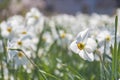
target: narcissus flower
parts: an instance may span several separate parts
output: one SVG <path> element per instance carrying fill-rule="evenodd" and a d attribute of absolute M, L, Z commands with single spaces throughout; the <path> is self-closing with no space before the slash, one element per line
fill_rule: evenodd
<path fill-rule="evenodd" d="M 29 61 L 25 55 L 25 54 L 27 54 L 22 51 L 14 50 L 10 50 L 8 51 L 9 57 L 9 59 L 14 61 L 14 62 L 16 66 L 24 65 L 28 64 Z M 14 56 L 9 55 L 11 54 L 14 54 Z"/>
<path fill-rule="evenodd" d="M 70 46 L 71 50 L 76 53 L 80 55 L 84 60 L 93 61 L 94 60 L 94 56 L 93 51 L 96 49 L 97 45 L 95 40 L 93 39 L 88 37 L 89 35 L 89 29 L 87 29 L 83 31 L 78 34 L 76 40 L 73 41 Z"/>
<path fill-rule="evenodd" d="M 110 33 L 110 31 L 105 30 L 103 31 L 102 31 L 98 34 L 96 40 L 97 38 L 98 46 L 99 55 L 103 56 L 103 54 L 104 54 L 109 57 L 113 56 L 111 54 L 110 48 L 112 44 L 113 46 L 114 40 L 114 35 Z M 99 60 L 99 57 L 96 57 L 96 60 Z"/>
<path fill-rule="evenodd" d="M 31 55 L 31 54 L 33 50 L 32 46 L 33 48 L 33 45 L 31 39 L 30 39 L 25 36 L 24 37 L 16 39 L 16 38 L 12 40 L 8 41 L 7 45 L 8 55 L 9 60 L 13 60 L 14 62 L 17 66 L 27 64 L 28 60 L 27 57 L 29 57 L 30 59 Z"/>
<path fill-rule="evenodd" d="M 108 31 L 106 30 L 101 32 L 97 35 L 97 40 L 99 44 L 99 45 L 103 45 L 105 43 L 103 42 L 110 43 L 111 43 L 112 39 L 113 41 L 114 35 L 113 35 Z"/>
<path fill-rule="evenodd" d="M 16 35 L 14 33 L 15 27 L 13 27 L 9 24 L 6 22 L 4 21 L 0 24 L 1 34 L 3 38 L 7 38 L 8 39 L 9 38 L 10 39 L 14 37 Z"/>
<path fill-rule="evenodd" d="M 59 33 L 58 45 L 62 46 L 64 48 L 68 46 L 71 42 L 73 38 L 72 34 L 69 33 L 64 31 L 65 30 L 60 30 L 58 31 Z"/>

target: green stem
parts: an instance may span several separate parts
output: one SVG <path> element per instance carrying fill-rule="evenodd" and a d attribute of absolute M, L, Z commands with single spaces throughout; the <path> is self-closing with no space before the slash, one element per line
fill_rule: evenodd
<path fill-rule="evenodd" d="M 118 17 L 116 15 L 115 22 L 115 36 L 114 40 L 115 40 L 114 44 L 114 48 L 112 52 L 113 53 L 112 58 L 113 58 L 112 63 L 112 80 L 117 80 L 117 75 L 118 77 L 117 71 L 117 67 L 118 69 L 117 64 L 118 63 L 117 60 L 118 62 L 117 54 L 118 56 L 117 51 L 117 29 L 118 21 Z"/>
<path fill-rule="evenodd" d="M 37 64 L 34 63 L 24 52 L 20 49 L 12 49 L 12 48 L 9 50 L 13 50 L 22 51 L 27 59 L 28 59 L 33 66 L 36 67 L 41 74 L 44 79 L 45 80 L 47 80 L 46 76 L 43 74 L 45 74 L 51 77 L 56 79 L 57 80 L 61 80 L 59 79 L 53 75 L 46 72 L 40 69 L 37 65 Z"/>
<path fill-rule="evenodd" d="M 46 76 L 43 74 L 39 68 L 28 56 L 22 51 L 27 59 L 29 60 L 31 64 L 32 64 L 38 69 L 42 76 L 44 80 L 47 80 Z"/>
<path fill-rule="evenodd" d="M 4 78 L 3 67 L 2 60 L 0 61 L 1 69 L 1 79 L 4 80 Z"/>
<path fill-rule="evenodd" d="M 115 80 L 117 80 L 117 59 L 118 61 L 117 56 L 117 27 L 118 21 L 118 17 L 116 15 L 115 24 L 115 40 L 114 49 L 115 47 L 114 52 L 114 54 L 115 58 L 114 56 L 115 60 Z"/>
<path fill-rule="evenodd" d="M 78 79 L 81 80 L 85 80 L 81 74 L 76 71 L 76 70 L 69 66 L 67 66 L 65 67 L 69 69 L 76 74 Z"/>

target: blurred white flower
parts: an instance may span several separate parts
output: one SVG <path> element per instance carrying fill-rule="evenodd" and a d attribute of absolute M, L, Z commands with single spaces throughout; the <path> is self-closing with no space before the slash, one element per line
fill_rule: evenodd
<path fill-rule="evenodd" d="M 8 52 L 10 60 L 13 60 L 13 64 L 14 62 L 16 66 L 24 65 L 28 64 L 29 61 L 26 56 L 25 57 L 26 52 L 23 53 L 23 51 L 13 50 L 9 50 Z M 14 56 L 9 55 L 11 54 L 14 54 Z"/>
<path fill-rule="evenodd" d="M 31 39 L 28 38 L 26 36 L 25 37 L 21 37 L 21 38 L 13 38 L 12 40 L 8 41 L 8 46 L 9 48 L 14 48 L 14 49 L 28 49 L 28 50 L 32 50 L 33 44 L 32 42 Z M 12 46 L 10 46 L 11 44 Z M 10 46 L 10 47 L 9 46 Z"/>
<path fill-rule="evenodd" d="M 26 14 L 26 18 L 25 18 L 27 26 L 35 27 L 34 28 L 34 29 L 36 33 L 40 33 L 43 29 L 44 25 L 44 19 L 45 21 L 43 14 L 41 13 L 40 12 L 37 8 L 33 8 Z"/>
<path fill-rule="evenodd" d="M 30 58 L 31 57 L 31 53 L 32 51 L 31 48 L 29 48 L 30 46 L 29 44 L 30 44 L 29 40 L 26 40 L 26 41 L 15 40 L 15 41 L 8 42 L 8 59 L 11 60 L 14 62 L 16 66 L 25 65 L 28 63 L 28 59 L 26 58 L 29 57 Z M 25 55 L 27 55 L 25 56 Z M 27 57 L 26 57 L 27 56 Z"/>
<path fill-rule="evenodd" d="M 75 40 L 71 43 L 70 47 L 72 51 L 79 54 L 84 60 L 93 61 L 94 60 L 94 56 L 93 51 L 96 49 L 97 45 L 94 39 L 90 38 L 88 38 L 89 30 L 87 29 L 83 31 L 78 34 L 76 40 Z"/>
<path fill-rule="evenodd" d="M 96 38 L 98 43 L 98 49 L 97 49 L 99 53 L 97 53 L 101 56 L 105 56 L 106 54 L 106 56 L 111 57 L 112 55 L 110 51 L 111 44 L 112 46 L 114 42 L 114 37 L 109 31 L 105 30 L 100 32 L 99 33 Z M 96 54 L 96 60 L 100 60 L 98 56 Z M 105 55 L 103 55 L 104 53 Z"/>
<path fill-rule="evenodd" d="M 7 22 L 3 21 L 0 25 L 1 30 L 1 34 L 3 38 L 7 38 L 8 39 L 9 38 L 10 39 L 14 37 L 15 36 L 16 36 L 15 32 L 13 31 L 15 31 L 15 27 L 13 27 L 9 24 Z"/>
<path fill-rule="evenodd" d="M 63 30 L 59 30 L 59 34 L 58 45 L 60 45 L 64 48 L 68 46 L 72 40 L 73 38 L 72 34 L 68 33 Z"/>
<path fill-rule="evenodd" d="M 19 15 L 15 15 L 7 19 L 7 23 L 11 25 L 12 26 L 17 27 L 24 24 L 25 20 L 24 22 L 24 17 Z"/>
<path fill-rule="evenodd" d="M 55 40 L 59 39 L 59 37 L 58 33 L 56 29 L 56 26 L 54 21 L 49 21 L 48 25 L 50 26 L 52 34 L 53 39 Z"/>
<path fill-rule="evenodd" d="M 67 37 L 68 40 L 72 40 L 73 36 L 69 33 L 65 32 L 64 30 L 60 30 L 59 33 L 60 38 L 62 39 L 66 39 Z"/>
<path fill-rule="evenodd" d="M 21 37 L 23 38 L 16 38 L 18 39 L 14 38 L 12 40 L 8 41 L 7 45 L 8 55 L 9 60 L 15 60 L 16 65 L 18 61 L 18 65 L 21 64 L 23 64 L 22 61 L 23 63 L 25 59 L 26 61 L 25 55 L 24 55 L 25 54 L 29 57 L 31 57 L 31 53 L 33 52 L 34 45 L 31 40 L 32 39 L 30 39 L 26 37 Z M 24 53 L 23 55 L 23 53 L 24 51 Z"/>
<path fill-rule="evenodd" d="M 99 44 L 104 44 L 105 40 L 106 42 L 110 42 L 111 41 L 113 37 L 110 32 L 106 30 L 107 31 L 101 31 L 97 36 L 97 40 Z"/>
<path fill-rule="evenodd" d="M 48 45 L 53 43 L 52 34 L 51 36 L 50 32 L 45 32 L 42 37 L 42 40 L 45 41 L 47 46 L 48 46 Z"/>
<path fill-rule="evenodd" d="M 31 10 L 26 14 L 26 18 L 33 17 L 37 19 L 43 14 L 41 13 L 40 12 L 37 8 L 31 8 Z"/>

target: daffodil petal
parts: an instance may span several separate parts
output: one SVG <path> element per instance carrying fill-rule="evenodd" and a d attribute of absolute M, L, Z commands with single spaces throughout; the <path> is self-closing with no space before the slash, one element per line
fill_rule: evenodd
<path fill-rule="evenodd" d="M 97 44 L 94 39 L 90 38 L 88 38 L 86 45 L 86 47 L 85 47 L 89 53 L 91 51 L 92 52 L 96 49 L 97 45 Z"/>
<path fill-rule="evenodd" d="M 88 57 L 86 56 L 84 51 L 82 49 L 79 53 L 79 55 L 82 59 L 87 60 Z"/>
<path fill-rule="evenodd" d="M 94 61 L 94 54 L 92 53 L 88 53 L 86 50 L 84 55 L 87 56 L 87 60 L 91 62 L 92 61 Z"/>
<path fill-rule="evenodd" d="M 70 46 L 70 48 L 73 52 L 78 53 L 79 53 L 80 50 L 79 50 L 77 46 L 76 41 L 73 41 Z"/>

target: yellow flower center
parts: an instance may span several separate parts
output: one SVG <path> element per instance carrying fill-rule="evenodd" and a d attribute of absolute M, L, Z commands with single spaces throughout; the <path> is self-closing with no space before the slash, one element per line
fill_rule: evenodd
<path fill-rule="evenodd" d="M 110 41 L 111 38 L 108 34 L 106 37 L 106 41 Z"/>
<path fill-rule="evenodd" d="M 61 38 L 65 38 L 66 37 L 66 33 L 62 33 L 60 36 Z"/>
<path fill-rule="evenodd" d="M 17 56 L 20 58 L 22 58 L 24 56 L 23 52 L 19 51 L 21 52 L 18 52 Z"/>
<path fill-rule="evenodd" d="M 44 37 L 41 39 L 44 41 L 46 41 L 46 38 Z"/>
<path fill-rule="evenodd" d="M 77 47 L 81 50 L 83 50 L 85 46 L 85 44 L 81 42 L 77 44 Z"/>
<path fill-rule="evenodd" d="M 35 15 L 34 17 L 35 19 L 39 19 L 39 17 Z"/>
<path fill-rule="evenodd" d="M 22 45 L 22 41 L 18 41 L 17 43 L 20 47 Z"/>
<path fill-rule="evenodd" d="M 5 47 L 5 49 L 7 52 L 9 48 L 7 47 Z"/>
<path fill-rule="evenodd" d="M 11 27 L 8 27 L 7 30 L 9 33 L 13 30 L 12 29 Z"/>
<path fill-rule="evenodd" d="M 20 34 L 28 34 L 26 33 L 28 32 L 24 31 Z"/>

